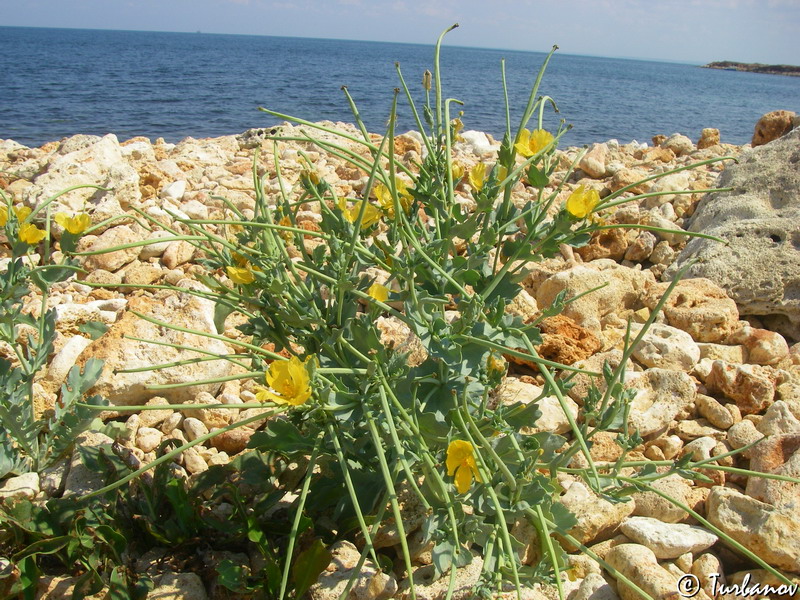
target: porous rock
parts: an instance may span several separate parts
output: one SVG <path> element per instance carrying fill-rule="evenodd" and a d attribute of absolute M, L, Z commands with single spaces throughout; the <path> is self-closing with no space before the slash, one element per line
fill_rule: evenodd
<path fill-rule="evenodd" d="M 764 114 L 758 121 L 755 126 L 751 144 L 754 147 L 764 145 L 777 139 L 791 131 L 793 127 L 795 115 L 794 111 L 782 110 L 778 110 Z"/>
<path fill-rule="evenodd" d="M 630 543 L 618 545 L 610 549 L 606 555 L 605 560 L 611 566 L 655 600 L 673 600 L 678 597 L 677 592 L 677 578 L 659 565 L 656 557 L 652 550 L 643 545 Z M 637 600 L 641 597 L 623 582 L 619 581 L 617 586 L 619 595 L 622 600 Z"/>
<path fill-rule="evenodd" d="M 708 278 L 720 285 L 736 303 L 741 314 L 768 317 L 770 328 L 794 339 L 800 338 L 800 167 L 800 129 L 796 129 L 776 141 L 743 154 L 738 164 L 727 166 L 717 182 L 717 187 L 731 187 L 731 191 L 708 194 L 701 201 L 688 223 L 688 230 L 715 236 L 724 240 L 725 245 L 710 239 L 692 238 L 663 277 L 669 279 L 690 260 L 697 259 L 689 268 L 687 276 Z"/>
<path fill-rule="evenodd" d="M 708 520 L 725 533 L 773 566 L 795 573 L 800 573 L 800 522 L 797 518 L 796 509 L 778 508 L 762 502 L 732 489 L 716 486 L 712 490 L 706 502 Z"/>
<path fill-rule="evenodd" d="M 637 429 L 642 436 L 647 436 L 664 428 L 684 409 L 693 401 L 696 393 L 695 386 L 690 376 L 683 372 L 656 368 L 651 368 L 644 372 L 632 374 L 627 386 L 637 388 L 637 393 L 632 403 L 632 408 L 630 416 L 630 425 L 632 429 Z"/>
<path fill-rule="evenodd" d="M 689 334 L 677 328 L 662 324 L 653 323 L 635 347 L 633 355 L 639 362 L 648 367 L 655 367 L 680 371 L 690 371 L 700 358 L 700 349 Z M 638 334 L 642 326 L 632 326 L 632 333 Z"/>
<path fill-rule="evenodd" d="M 337 600 L 347 585 L 360 558 L 360 553 L 352 543 L 345 541 L 338 541 L 329 548 L 332 555 L 330 564 L 322 573 L 317 581 L 309 589 L 308 595 L 311 600 Z M 377 570 L 371 561 L 367 560 L 356 577 L 355 581 L 346 598 L 348 600 L 384 600 L 390 598 L 396 593 L 398 588 L 394 576 Z"/>
<path fill-rule="evenodd" d="M 229 353 L 227 344 L 217 340 L 164 327 L 139 318 L 132 312 L 126 312 L 120 320 L 112 325 L 107 332 L 87 347 L 78 358 L 77 364 L 81 366 L 91 357 L 103 360 L 104 366 L 100 378 L 90 392 L 103 395 L 112 404 L 142 404 L 157 394 L 173 402 L 190 401 L 202 390 L 215 394 L 221 384 L 192 384 L 197 381 L 227 376 L 232 365 L 226 360 L 208 361 L 134 373 L 122 373 L 127 369 L 149 367 L 208 355 L 209 352 L 221 355 Z M 152 318 L 188 329 L 216 334 L 213 302 L 184 292 L 160 292 L 155 298 L 138 297 L 130 299 L 129 308 Z M 130 338 L 138 338 L 172 343 L 178 346 L 203 348 L 204 354 L 178 348 L 138 341 Z M 152 384 L 187 384 L 183 387 L 156 391 L 146 389 Z M 184 287 L 203 286 L 187 280 Z"/>
<path fill-rule="evenodd" d="M 643 545 L 652 550 L 657 559 L 674 559 L 688 552 L 698 552 L 706 550 L 718 540 L 717 536 L 700 527 L 679 523 L 664 523 L 657 519 L 648 517 L 635 516 L 625 519 L 620 526 L 622 533 L 635 542 Z"/>
<path fill-rule="evenodd" d="M 672 291 L 665 303 L 663 309 L 667 322 L 672 326 L 687 332 L 698 342 L 721 342 L 727 338 L 738 324 L 739 315 L 735 302 L 728 297 L 725 291 L 709 279 L 696 278 L 681 280 Z M 642 300 L 647 307 L 653 310 L 666 292 L 669 285 L 667 282 L 649 285 Z"/>

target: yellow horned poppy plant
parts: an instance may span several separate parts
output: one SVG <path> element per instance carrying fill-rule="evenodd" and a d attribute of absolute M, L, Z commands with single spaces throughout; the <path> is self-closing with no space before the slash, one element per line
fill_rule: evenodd
<path fill-rule="evenodd" d="M 481 479 L 474 456 L 474 448 L 470 442 L 462 440 L 454 440 L 448 445 L 446 463 L 448 476 L 455 476 L 455 483 L 457 491 L 462 494 L 467 492 L 471 485 L 473 478 L 480 483 Z"/>
<path fill-rule="evenodd" d="M 548 131 L 541 129 L 530 131 L 523 129 L 520 133 L 519 140 L 514 146 L 517 151 L 526 158 L 534 155 L 542 150 L 554 141 L 554 136 Z"/>
<path fill-rule="evenodd" d="M 294 355 L 289 361 L 277 360 L 271 363 L 269 368 L 265 375 L 266 381 L 269 386 L 274 392 L 263 388 L 255 394 L 258 401 L 270 401 L 280 404 L 287 404 L 298 406 L 306 402 L 311 396 L 310 374 L 308 370 L 307 363 L 314 358 L 310 356 L 302 362 Z"/>
<path fill-rule="evenodd" d="M 89 215 L 85 213 L 82 213 L 71 217 L 66 214 L 60 212 L 55 215 L 54 220 L 69 233 L 75 235 L 79 235 L 91 225 L 91 219 Z"/>
<path fill-rule="evenodd" d="M 566 202 L 566 211 L 576 218 L 584 218 L 591 214 L 594 209 L 599 203 L 600 200 L 598 191 L 593 189 L 587 189 L 582 184 L 569 196 Z"/>

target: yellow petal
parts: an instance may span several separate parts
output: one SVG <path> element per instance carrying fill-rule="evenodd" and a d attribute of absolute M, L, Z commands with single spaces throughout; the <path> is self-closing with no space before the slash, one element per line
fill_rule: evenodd
<path fill-rule="evenodd" d="M 6 225 L 8 218 L 8 208 L 4 207 L 0 209 L 0 227 L 2 227 Z"/>
<path fill-rule="evenodd" d="M 467 457 L 472 457 L 473 447 L 470 442 L 462 440 L 454 440 L 448 445 L 446 461 L 446 464 L 448 472 L 448 476 L 452 476 L 456 469 L 463 464 Z"/>
<path fill-rule="evenodd" d="M 20 226 L 19 233 L 19 239 L 24 242 L 30 245 L 35 245 L 42 241 L 46 237 L 46 232 L 37 228 L 36 226 L 30 223 L 25 223 Z"/>
<path fill-rule="evenodd" d="M 452 172 L 453 183 L 457 183 L 460 182 L 464 175 L 464 168 L 461 164 L 457 163 L 453 163 L 451 168 Z"/>
<path fill-rule="evenodd" d="M 88 214 L 82 213 L 71 217 L 64 213 L 60 212 L 55 215 L 54 220 L 69 233 L 75 235 L 79 235 L 91 225 L 91 219 Z"/>
<path fill-rule="evenodd" d="M 458 493 L 463 494 L 469 491 L 472 481 L 472 472 L 469 467 L 461 465 L 455 472 L 455 483 Z"/>
<path fill-rule="evenodd" d="M 520 133 L 519 138 L 517 142 L 514 147 L 521 154 L 526 158 L 532 156 L 533 153 L 531 152 L 528 144 L 530 137 L 530 133 L 527 129 L 523 129 Z"/>
<path fill-rule="evenodd" d="M 469 181 L 472 186 L 476 191 L 480 191 L 483 187 L 486 174 L 486 165 L 483 163 L 478 163 L 470 170 L 469 177 Z"/>
<path fill-rule="evenodd" d="M 249 268 L 243 267 L 227 266 L 226 271 L 230 279 L 236 283 L 241 284 L 249 284 L 255 282 L 255 277 L 253 273 Z"/>
<path fill-rule="evenodd" d="M 376 282 L 372 284 L 368 290 L 369 296 L 381 302 L 386 302 L 389 295 L 389 291 L 387 287 L 383 285 Z"/>
<path fill-rule="evenodd" d="M 553 135 L 547 131 L 542 129 L 538 129 L 531 132 L 528 144 L 531 154 L 532 155 L 544 150 L 554 139 Z"/>
<path fill-rule="evenodd" d="M 22 206 L 14 209 L 18 222 L 22 222 L 27 219 L 30 214 L 31 214 L 32 210 L 31 208 L 26 206 Z"/>
<path fill-rule="evenodd" d="M 595 189 L 586 190 L 585 186 L 581 185 L 569 196 L 566 202 L 566 210 L 573 216 L 577 218 L 584 218 L 591 214 L 594 209 L 600 201 L 599 194 Z"/>

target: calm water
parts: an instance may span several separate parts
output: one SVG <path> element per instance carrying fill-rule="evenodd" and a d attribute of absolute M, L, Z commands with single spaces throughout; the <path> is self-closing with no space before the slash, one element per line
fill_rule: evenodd
<path fill-rule="evenodd" d="M 259 105 L 310 120 L 353 120 L 340 86 L 347 85 L 370 131 L 383 132 L 390 108 L 392 91 L 398 84 L 394 63 L 399 62 L 408 83 L 421 100 L 421 75 L 432 64 L 433 46 L 277 37 L 0 27 L 0 136 L 33 146 L 78 133 L 115 133 L 121 140 L 140 135 L 175 142 L 186 136 L 203 137 L 239 133 L 249 128 L 273 125 L 279 121 L 257 110 Z M 551 129 L 563 118 L 574 126 L 564 139 L 569 146 L 611 139 L 649 141 L 654 134 L 681 132 L 695 140 L 703 127 L 718 127 L 725 142 L 740 144 L 750 142 L 754 124 L 763 113 L 778 109 L 800 111 L 800 78 L 703 69 L 690 65 L 555 54 L 539 91 L 555 98 L 561 113 L 547 116 Z M 481 129 L 497 136 L 505 127 L 499 61 L 505 57 L 513 123 L 517 121 L 544 54 L 446 46 L 441 52 L 446 96 L 462 99 L 466 129 Z M 414 126 L 405 106 L 397 129 L 406 130 Z"/>

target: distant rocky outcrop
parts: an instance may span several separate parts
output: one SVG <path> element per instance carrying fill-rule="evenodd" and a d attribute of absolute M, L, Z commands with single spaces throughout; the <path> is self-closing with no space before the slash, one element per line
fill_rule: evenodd
<path fill-rule="evenodd" d="M 758 63 L 745 63 L 730 61 L 718 61 L 703 65 L 704 68 L 741 71 L 758 73 L 784 75 L 793 76 L 800 76 L 800 67 L 789 65 L 769 65 Z"/>
<path fill-rule="evenodd" d="M 705 277 L 720 285 L 736 303 L 741 314 L 761 317 L 765 324 L 795 339 L 800 338 L 800 169 L 800 129 L 795 129 L 783 137 L 743 154 L 739 164 L 728 167 L 719 178 L 717 187 L 730 187 L 732 191 L 710 194 L 702 199 L 688 225 L 688 229 L 722 238 L 726 244 L 699 238 L 692 239 L 664 275 L 668 280 L 682 266 L 692 259 L 698 260 L 689 270 L 687 277 Z"/>

